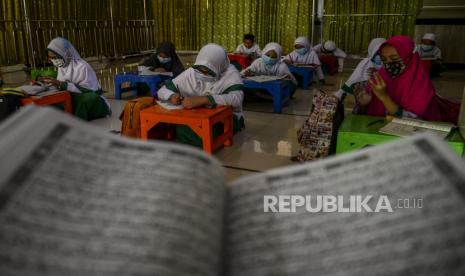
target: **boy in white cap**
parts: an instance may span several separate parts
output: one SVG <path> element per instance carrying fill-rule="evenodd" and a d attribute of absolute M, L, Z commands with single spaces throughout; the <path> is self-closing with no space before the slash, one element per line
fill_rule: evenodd
<path fill-rule="evenodd" d="M 416 46 L 415 51 L 419 53 L 420 57 L 423 59 L 432 59 L 432 62 L 430 72 L 430 77 L 434 77 L 438 76 L 441 71 L 441 58 L 442 60 L 441 50 L 437 47 L 435 34 L 431 33 L 425 33 L 421 41 L 421 44 Z"/>
<path fill-rule="evenodd" d="M 314 46 L 313 49 L 319 56 L 320 61 L 327 66 L 330 74 L 331 75 L 337 72 L 342 72 L 343 68 L 344 59 L 346 58 L 346 53 L 337 47 L 334 41 L 329 40 L 321 44 Z"/>

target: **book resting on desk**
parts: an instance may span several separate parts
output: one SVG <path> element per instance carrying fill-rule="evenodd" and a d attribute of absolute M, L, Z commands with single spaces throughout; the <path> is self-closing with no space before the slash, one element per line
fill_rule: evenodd
<path fill-rule="evenodd" d="M 247 275 L 255 276 L 268 275 L 464 275 L 465 271 L 465 164 L 442 141 L 430 135 L 421 135 L 339 156 L 253 175 L 226 184 L 225 170 L 216 159 L 192 147 L 166 142 L 147 142 L 115 136 L 52 108 L 29 106 L 0 124 L 0 271 L 0 275 Z M 371 195 L 375 197 L 386 195 L 393 201 L 400 198 L 423 198 L 423 208 L 396 208 L 391 212 L 322 212 L 312 213 L 299 209 L 295 212 L 264 212 L 264 197 L 287 195 Z"/>

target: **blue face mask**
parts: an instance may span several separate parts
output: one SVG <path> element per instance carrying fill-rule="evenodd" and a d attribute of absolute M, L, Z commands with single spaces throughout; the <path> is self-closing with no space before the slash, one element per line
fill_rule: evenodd
<path fill-rule="evenodd" d="M 372 63 L 373 62 L 375 66 L 373 66 L 377 69 L 381 68 L 382 64 L 383 66 L 382 60 L 379 54 L 375 55 L 372 59 Z"/>
<path fill-rule="evenodd" d="M 266 65 L 273 65 L 277 63 L 278 61 L 278 59 L 276 58 L 270 58 L 270 57 L 266 55 L 262 55 L 262 59 Z"/>
<path fill-rule="evenodd" d="M 196 79 L 199 81 L 206 82 L 214 82 L 218 79 L 215 77 L 210 75 L 206 75 L 201 72 L 197 70 L 194 70 Z"/>
<path fill-rule="evenodd" d="M 296 52 L 300 55 L 305 55 L 307 53 L 308 49 L 306 48 L 298 48 L 300 49 L 295 49 Z"/>
<path fill-rule="evenodd" d="M 427 51 L 431 51 L 433 49 L 433 45 L 426 45 L 422 44 L 421 47 L 422 50 Z"/>
<path fill-rule="evenodd" d="M 160 63 L 165 64 L 170 62 L 171 60 L 171 58 L 169 57 L 165 58 L 158 56 L 157 57 Z"/>

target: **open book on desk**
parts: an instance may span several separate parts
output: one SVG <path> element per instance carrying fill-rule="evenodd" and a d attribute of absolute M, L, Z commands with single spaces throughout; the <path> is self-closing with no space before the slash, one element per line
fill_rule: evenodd
<path fill-rule="evenodd" d="M 378 131 L 381 133 L 403 137 L 423 132 L 430 132 L 438 136 L 443 139 L 445 139 L 456 125 L 446 122 L 436 122 L 426 121 L 418 119 L 408 118 L 395 118 L 385 126 Z"/>
<path fill-rule="evenodd" d="M 245 77 L 245 79 L 250 80 L 257 82 L 265 82 L 279 80 L 285 79 L 289 76 L 286 75 L 280 76 L 259 75 L 255 75 L 257 76 L 249 76 Z"/>
<path fill-rule="evenodd" d="M 7 120 L 0 127 L 0 275 L 222 275 L 238 276 L 291 275 L 406 275 L 414 271 L 418 275 L 464 275 L 465 235 L 464 163 L 440 139 L 427 135 L 412 137 L 345 155 L 249 176 L 227 184 L 223 167 L 216 159 L 194 148 L 167 142 L 148 142 L 116 136 L 50 108 L 29 106 Z M 288 195 L 302 196 L 330 195 L 345 197 L 344 206 L 352 203 L 351 195 L 373 196 L 373 200 L 365 203 L 372 208 L 383 195 L 392 203 L 392 213 L 384 208 L 379 212 L 323 212 L 310 212 L 300 203 L 295 213 L 284 200 Z M 424 199 L 422 206 L 415 208 L 396 208 L 399 199 Z M 283 201 L 267 209 L 270 196 Z M 319 208 L 313 197 L 311 208 Z"/>

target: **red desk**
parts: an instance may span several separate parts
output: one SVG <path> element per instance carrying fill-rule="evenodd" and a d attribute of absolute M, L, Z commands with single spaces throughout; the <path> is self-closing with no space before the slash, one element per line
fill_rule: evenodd
<path fill-rule="evenodd" d="M 229 60 L 231 61 L 235 61 L 239 63 L 243 69 L 247 68 L 251 63 L 252 61 L 250 57 L 248 55 L 240 54 L 229 53 L 228 56 Z"/>
<path fill-rule="evenodd" d="M 64 111 L 68 113 L 73 113 L 72 106 L 72 101 L 70 93 L 67 91 L 57 91 L 59 92 L 54 92 L 49 94 L 38 96 L 32 96 L 24 98 L 21 99 L 21 104 L 24 105 L 32 104 L 43 105 L 52 105 L 62 103 L 64 104 Z"/>

